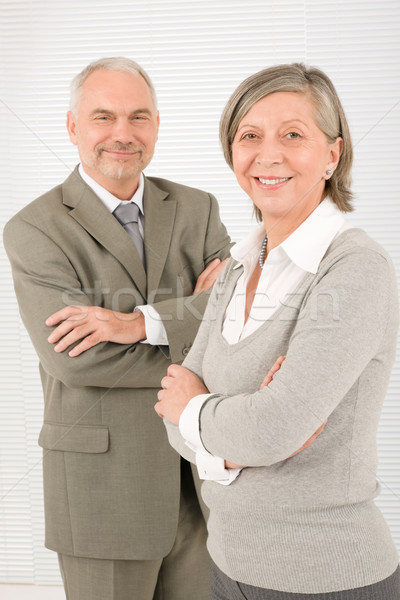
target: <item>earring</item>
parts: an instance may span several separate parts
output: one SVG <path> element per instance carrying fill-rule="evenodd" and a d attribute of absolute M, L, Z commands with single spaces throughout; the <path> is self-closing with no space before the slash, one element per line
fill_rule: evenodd
<path fill-rule="evenodd" d="M 326 173 L 326 175 L 330 176 L 331 174 L 332 176 L 332 171 L 331 170 L 327 170 Z"/>

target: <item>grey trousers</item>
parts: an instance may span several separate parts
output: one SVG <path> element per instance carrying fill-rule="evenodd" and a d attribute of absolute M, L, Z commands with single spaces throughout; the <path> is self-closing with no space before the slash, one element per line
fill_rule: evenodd
<path fill-rule="evenodd" d="M 206 547 L 206 525 L 194 489 L 192 476 L 187 470 L 188 465 L 183 462 L 182 466 L 186 469 L 186 480 L 182 482 L 181 503 L 177 535 L 171 552 L 165 557 L 153 561 L 103 560 L 77 557 L 59 554 L 59 563 L 67 600 L 209 600 L 210 560 Z"/>
<path fill-rule="evenodd" d="M 400 567 L 388 578 L 378 583 L 364 587 L 340 592 L 336 592 L 317 594 L 302 594 L 283 592 L 256 587 L 234 581 L 228 577 L 212 562 L 211 571 L 211 600 L 400 600 Z"/>

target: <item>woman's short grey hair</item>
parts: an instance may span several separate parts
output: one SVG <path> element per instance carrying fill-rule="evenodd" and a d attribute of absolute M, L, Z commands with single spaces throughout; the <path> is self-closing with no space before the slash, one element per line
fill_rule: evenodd
<path fill-rule="evenodd" d="M 79 104 L 82 87 L 87 78 L 95 71 L 103 69 L 106 70 L 127 72 L 135 75 L 139 75 L 144 79 L 150 90 L 155 105 L 157 108 L 157 101 L 155 89 L 150 78 L 144 69 L 139 64 L 132 60 L 124 57 L 112 57 L 108 58 L 102 58 L 91 63 L 82 70 L 79 74 L 75 76 L 71 83 L 70 90 L 70 109 L 75 115 Z"/>
<path fill-rule="evenodd" d="M 342 212 L 352 211 L 351 172 L 353 157 L 353 152 L 350 132 L 343 108 L 333 84 L 326 74 L 314 67 L 307 67 L 300 63 L 278 65 L 263 70 L 249 77 L 241 83 L 231 96 L 222 114 L 220 122 L 220 138 L 225 158 L 229 166 L 233 169 L 232 154 L 232 144 L 241 121 L 254 104 L 267 95 L 277 92 L 295 92 L 309 95 L 315 107 L 315 122 L 326 136 L 329 143 L 333 143 L 340 136 L 343 140 L 343 149 L 338 165 L 330 179 L 326 180 L 324 197 L 329 196 Z M 257 219 L 261 220 L 261 212 L 256 208 Z"/>

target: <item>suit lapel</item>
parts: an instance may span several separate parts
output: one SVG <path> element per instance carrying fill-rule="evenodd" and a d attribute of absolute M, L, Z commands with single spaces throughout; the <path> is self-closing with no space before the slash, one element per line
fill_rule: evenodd
<path fill-rule="evenodd" d="M 72 208 L 69 214 L 73 218 L 120 262 L 128 272 L 143 297 L 146 298 L 146 275 L 142 263 L 132 240 L 114 217 L 95 194 L 80 177 L 77 168 L 63 184 L 63 203 Z"/>
<path fill-rule="evenodd" d="M 150 294 L 158 289 L 159 284 L 170 245 L 175 217 L 176 209 L 176 201 L 169 199 L 167 202 L 168 193 L 156 186 L 155 183 L 145 178 L 144 199 L 144 210 L 145 218 L 144 239 L 146 259 L 147 281 L 147 287 L 148 297 L 152 298 Z"/>

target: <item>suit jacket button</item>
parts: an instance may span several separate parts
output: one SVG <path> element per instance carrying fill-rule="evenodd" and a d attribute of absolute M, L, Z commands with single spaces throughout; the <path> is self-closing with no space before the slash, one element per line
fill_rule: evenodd
<path fill-rule="evenodd" d="M 187 356 L 190 350 L 190 347 L 185 346 L 182 351 L 182 354 L 185 356 Z"/>

